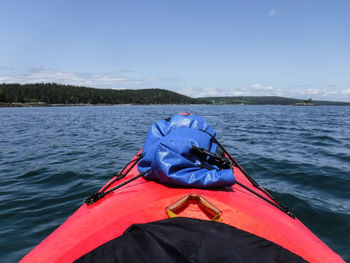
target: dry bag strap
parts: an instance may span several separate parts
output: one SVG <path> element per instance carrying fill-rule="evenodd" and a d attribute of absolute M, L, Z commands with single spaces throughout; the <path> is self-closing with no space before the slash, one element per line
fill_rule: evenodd
<path fill-rule="evenodd" d="M 221 216 L 221 211 L 201 196 L 197 194 L 189 194 L 168 207 L 166 209 L 167 214 L 169 218 L 179 217 L 178 216 L 177 212 L 178 212 L 185 209 L 190 203 L 194 203 L 201 207 L 207 213 L 212 216 L 211 221 L 220 222 L 222 221 Z"/>

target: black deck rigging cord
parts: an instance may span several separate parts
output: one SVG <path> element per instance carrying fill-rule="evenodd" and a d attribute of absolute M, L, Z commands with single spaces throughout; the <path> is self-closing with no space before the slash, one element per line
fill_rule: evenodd
<path fill-rule="evenodd" d="M 109 187 L 115 182 L 122 179 L 123 178 L 127 175 L 140 160 L 142 158 L 142 154 L 138 154 L 136 158 L 132 159 L 129 163 L 126 164 L 122 170 L 118 173 L 113 176 L 116 177 L 99 191 L 93 192 L 85 201 L 86 205 L 90 205 L 94 203 L 105 196 L 106 195 L 123 186 L 145 175 L 149 172 L 150 172 L 150 169 L 133 177 L 118 185 L 106 191 L 105 190 Z M 129 165 L 132 164 L 131 166 Z M 127 167 L 130 166 L 129 168 Z"/>
<path fill-rule="evenodd" d="M 266 201 L 279 209 L 294 219 L 295 215 L 291 213 L 288 207 L 280 203 L 267 191 L 263 188 L 251 177 L 248 174 L 240 165 L 227 151 L 223 146 L 213 135 L 208 132 L 204 130 L 200 130 L 203 132 L 207 133 L 211 138 L 222 150 L 228 157 L 231 162 L 232 166 L 236 166 L 245 176 L 252 184 L 255 187 L 263 192 L 273 200 L 273 202 L 260 194 L 252 190 L 248 187 L 241 183 L 236 180 L 236 183 L 243 188 L 249 191 L 255 195 Z M 211 155 L 216 155 L 214 154 L 210 152 Z M 219 158 L 219 156 L 216 157 Z"/>
<path fill-rule="evenodd" d="M 125 177 L 131 170 L 141 159 L 143 157 L 142 152 L 141 154 L 137 154 L 137 157 L 128 162 L 121 171 L 114 175 L 115 179 L 113 180 L 108 184 L 101 189 L 101 191 L 104 191 L 106 189 L 116 181 L 117 181 Z M 126 168 L 131 164 L 132 164 L 126 172 L 125 173 Z"/>
<path fill-rule="evenodd" d="M 200 131 L 207 133 L 216 144 L 220 147 L 227 157 L 223 156 L 220 156 L 206 150 L 206 149 L 194 146 L 191 151 L 200 158 L 209 164 L 216 165 L 219 169 L 223 169 L 232 168 L 232 170 L 234 165 L 239 169 L 252 184 L 256 188 L 263 192 L 272 199 L 270 200 L 241 183 L 236 180 L 237 185 L 238 185 L 274 206 L 293 218 L 296 216 L 290 212 L 289 208 L 285 206 L 280 203 L 267 191 L 263 188 L 251 177 L 248 174 L 239 164 L 227 151 L 219 141 L 211 134 L 204 130 Z M 126 164 L 122 170 L 118 173 L 114 175 L 115 178 L 111 181 L 99 191 L 93 192 L 85 201 L 86 205 L 91 205 L 106 195 L 123 186 L 149 173 L 151 169 L 137 175 L 110 189 L 106 191 L 113 183 L 125 177 L 134 167 L 141 159 L 143 156 L 142 154 L 138 154 L 136 158 L 132 159 L 129 163 Z M 198 165 L 201 167 L 207 169 L 214 169 L 208 166 L 202 165 Z"/>

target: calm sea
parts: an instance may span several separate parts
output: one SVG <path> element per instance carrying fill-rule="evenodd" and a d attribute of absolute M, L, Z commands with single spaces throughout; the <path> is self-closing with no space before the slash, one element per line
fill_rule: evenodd
<path fill-rule="evenodd" d="M 166 118 L 177 112 L 189 112 L 203 116 L 218 134 L 218 138 L 249 173 L 254 178 L 264 187 L 271 191 L 281 202 L 289 206 L 294 213 L 317 235 L 328 245 L 346 260 L 350 259 L 350 107 L 241 106 L 93 106 L 87 107 L 0 108 L 0 262 L 16 262 L 54 230 L 81 205 L 83 201 L 90 193 L 103 185 L 116 172 L 126 164 L 142 146 L 148 128 L 155 121 Z"/>

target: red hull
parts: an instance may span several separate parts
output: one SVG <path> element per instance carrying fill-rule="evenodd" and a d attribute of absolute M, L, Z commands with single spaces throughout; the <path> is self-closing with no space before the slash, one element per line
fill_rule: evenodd
<path fill-rule="evenodd" d="M 220 210 L 222 222 L 271 241 L 300 256 L 310 262 L 345 262 L 319 239 L 297 219 L 292 218 L 277 208 L 236 184 L 232 187 L 223 191 L 196 189 L 170 188 L 157 183 L 140 178 L 111 193 L 90 206 L 84 204 L 56 230 L 28 254 L 20 262 L 71 262 L 108 241 L 120 236 L 133 223 L 145 223 L 160 220 L 167 218 L 166 208 L 188 194 L 199 194 Z M 191 205 L 180 214 L 183 216 L 209 220 L 196 205 Z M 245 177 L 239 169 L 235 168 L 234 173 L 237 180 L 269 199 L 269 197 L 261 191 L 257 190 Z M 109 186 L 112 187 L 138 174 L 136 165 L 125 178 Z"/>

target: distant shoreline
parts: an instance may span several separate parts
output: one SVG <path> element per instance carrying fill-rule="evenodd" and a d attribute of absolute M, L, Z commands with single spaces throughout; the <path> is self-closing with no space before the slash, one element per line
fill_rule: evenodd
<path fill-rule="evenodd" d="M 301 104 L 303 103 L 291 105 L 275 104 L 209 104 L 205 103 L 201 104 L 45 104 L 39 103 L 41 104 L 31 103 L 30 104 L 24 103 L 0 103 L 0 108 L 28 108 L 37 107 L 35 108 L 44 107 L 73 107 L 106 106 L 164 106 L 166 105 L 171 106 L 182 105 L 180 106 L 196 105 L 219 106 L 296 106 L 300 107 L 321 106 L 346 106 L 346 107 L 350 106 L 350 105 L 319 105 Z"/>
<path fill-rule="evenodd" d="M 301 99 L 273 96 L 236 96 L 214 97 L 204 97 L 194 98 L 171 91 L 163 89 L 122 89 L 118 90 L 106 89 L 99 89 L 87 87 L 49 83 L 17 84 L 6 84 L 0 84 L 0 107 L 51 107 L 74 106 L 94 106 L 98 105 L 102 106 L 115 105 L 264 105 L 311 106 L 350 106 L 350 102 L 324 101 L 308 99 Z"/>
<path fill-rule="evenodd" d="M 74 107 L 85 106 L 130 106 L 134 104 L 56 104 L 38 103 L 1 103 L 0 101 L 0 107 L 24 107 L 28 108 L 33 107 L 63 107 L 70 106 Z"/>

